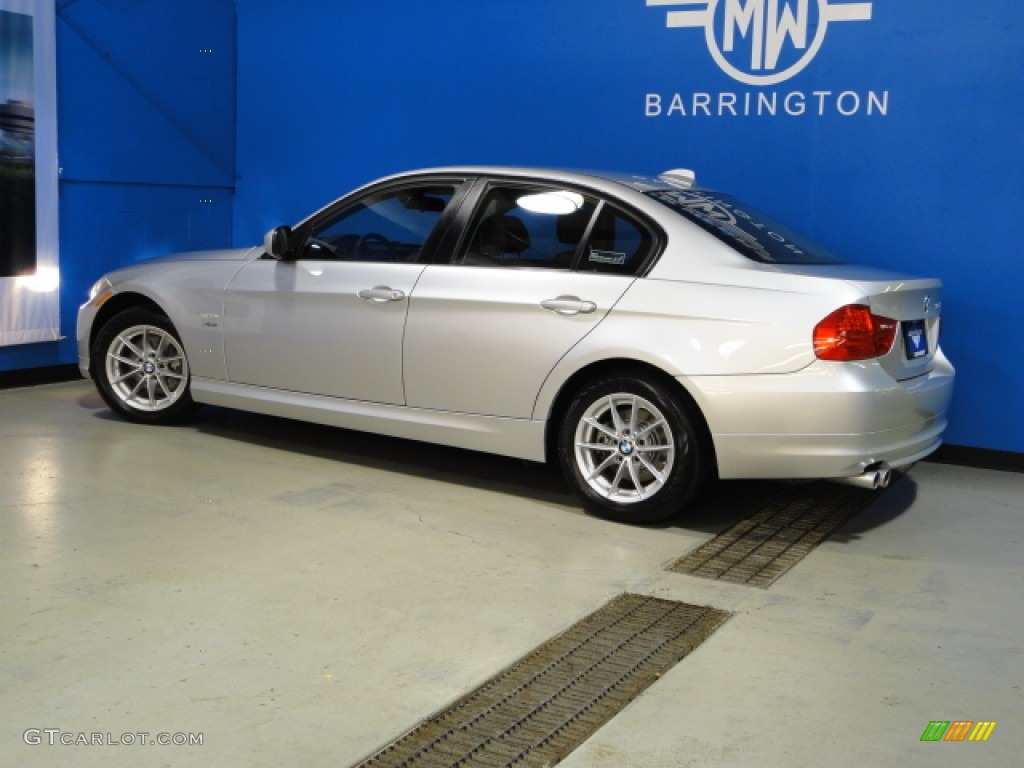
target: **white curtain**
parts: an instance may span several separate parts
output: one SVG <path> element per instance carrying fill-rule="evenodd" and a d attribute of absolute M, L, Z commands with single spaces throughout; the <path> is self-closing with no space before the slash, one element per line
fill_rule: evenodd
<path fill-rule="evenodd" d="M 59 340 L 58 206 L 54 0 L 0 0 L 0 346 Z"/>

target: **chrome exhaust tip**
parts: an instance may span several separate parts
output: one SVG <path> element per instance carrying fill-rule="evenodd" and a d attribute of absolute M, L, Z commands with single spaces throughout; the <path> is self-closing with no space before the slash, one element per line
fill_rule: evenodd
<path fill-rule="evenodd" d="M 863 473 L 856 476 L 830 479 L 834 482 L 874 490 L 880 490 L 888 487 L 892 480 L 892 468 L 885 462 L 875 462 L 865 467 Z"/>

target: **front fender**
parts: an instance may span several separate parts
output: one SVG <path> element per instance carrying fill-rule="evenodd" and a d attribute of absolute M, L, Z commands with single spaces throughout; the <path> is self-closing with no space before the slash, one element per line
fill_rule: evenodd
<path fill-rule="evenodd" d="M 95 299 L 84 305 L 79 312 L 78 327 L 79 367 L 87 374 L 91 338 L 107 319 L 123 309 L 142 304 L 153 305 L 170 319 L 184 346 L 193 376 L 221 380 L 226 379 L 223 332 L 221 326 L 224 307 L 224 288 L 245 262 L 237 261 L 170 261 L 151 263 L 113 273 L 113 295 L 100 307 L 95 306 Z"/>

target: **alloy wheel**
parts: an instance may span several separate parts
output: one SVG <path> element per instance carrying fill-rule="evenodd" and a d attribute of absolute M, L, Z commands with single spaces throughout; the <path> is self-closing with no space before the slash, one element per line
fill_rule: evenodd
<path fill-rule="evenodd" d="M 617 504 L 631 504 L 649 499 L 661 489 L 671 475 L 676 456 L 675 442 L 671 426 L 662 411 L 647 399 L 631 393 L 614 393 L 595 400 L 585 411 L 579 420 L 574 437 L 574 457 L 581 477 L 601 497 Z"/>
<path fill-rule="evenodd" d="M 118 332 L 108 346 L 105 361 L 105 373 L 113 394 L 127 407 L 136 411 L 157 412 L 171 407 L 187 392 L 188 378 L 188 364 L 179 341 L 166 330 L 152 325 L 136 325 Z"/>

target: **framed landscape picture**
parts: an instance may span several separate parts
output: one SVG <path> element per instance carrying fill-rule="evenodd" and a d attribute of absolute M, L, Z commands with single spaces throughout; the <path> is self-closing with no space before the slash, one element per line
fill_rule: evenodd
<path fill-rule="evenodd" d="M 54 32 L 54 4 L 43 0 L 0 0 L 0 346 L 59 339 L 59 278 L 57 238 L 57 182 Z"/>

